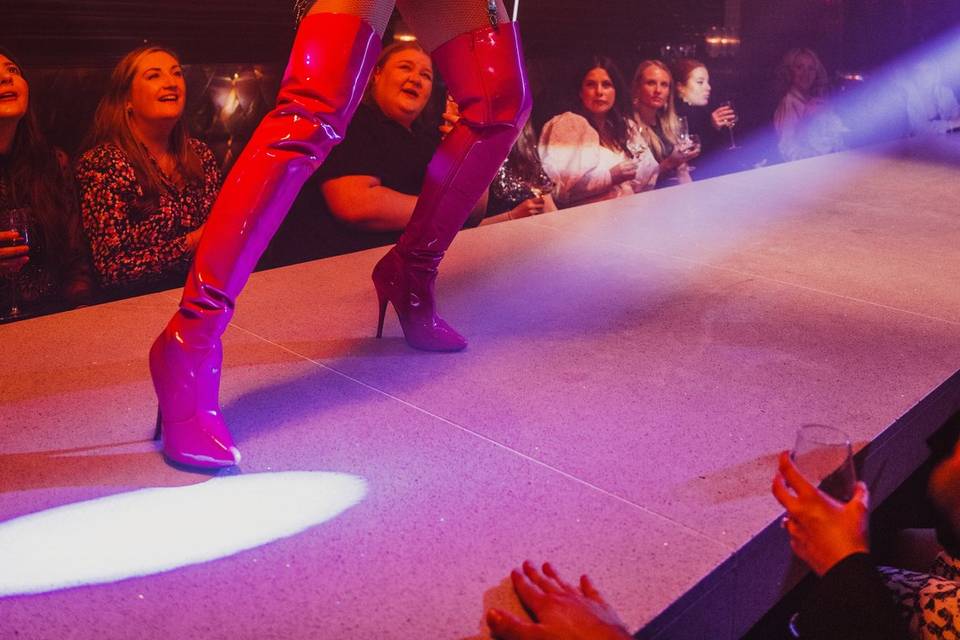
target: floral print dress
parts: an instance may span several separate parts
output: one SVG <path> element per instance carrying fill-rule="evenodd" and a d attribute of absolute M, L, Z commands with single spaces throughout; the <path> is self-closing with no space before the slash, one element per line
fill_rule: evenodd
<path fill-rule="evenodd" d="M 221 177 L 215 157 L 206 144 L 191 138 L 189 143 L 200 158 L 203 169 L 203 181 L 189 182 L 181 187 L 164 175 L 164 187 L 157 202 L 144 202 L 144 191 L 126 154 L 118 147 L 109 143 L 95 147 L 84 154 L 78 162 L 76 174 L 80 189 L 82 220 L 91 247 L 92 259 L 103 288 L 131 287 L 144 284 L 163 282 L 184 276 L 192 256 L 187 246 L 186 235 L 199 227 L 205 222 L 218 193 Z"/>

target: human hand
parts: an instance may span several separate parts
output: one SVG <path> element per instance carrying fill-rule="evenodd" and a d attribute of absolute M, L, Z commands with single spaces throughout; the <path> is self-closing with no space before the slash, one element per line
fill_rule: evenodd
<path fill-rule="evenodd" d="M 639 162 L 635 159 L 630 159 L 621 162 L 614 166 L 610 170 L 611 177 L 614 185 L 627 181 L 633 180 L 636 176 L 639 166 Z"/>
<path fill-rule="evenodd" d="M 195 251 L 200 241 L 205 224 L 186 234 L 185 239 L 187 250 L 191 253 Z"/>
<path fill-rule="evenodd" d="M 449 134 L 460 119 L 459 108 L 457 104 L 448 93 L 446 100 L 445 110 L 441 116 L 443 120 L 439 127 L 441 133 L 441 137 L 444 138 Z"/>
<path fill-rule="evenodd" d="M 778 470 L 773 480 L 772 491 L 774 496 L 787 512 L 783 522 L 790 537 L 791 547 L 797 556 L 809 565 L 814 572 L 822 576 L 837 563 L 853 553 L 869 552 L 868 533 L 868 510 L 869 496 L 867 486 L 862 482 L 858 482 L 850 501 L 846 503 L 839 502 L 818 489 L 803 477 L 786 452 L 781 452 L 779 459 Z"/>
<path fill-rule="evenodd" d="M 718 108 L 711 113 L 711 122 L 714 128 L 718 130 L 727 127 L 731 126 L 737 122 L 737 115 L 732 107 L 728 105 L 725 105 Z"/>
<path fill-rule="evenodd" d="M 534 622 L 526 622 L 515 616 L 502 610 L 492 609 L 487 613 L 487 621 L 494 638 L 502 640 L 628 640 L 632 637 L 611 606 L 606 602 L 586 575 L 581 576 L 579 587 L 575 587 L 564 581 L 549 563 L 543 564 L 543 575 L 528 561 L 523 563 L 522 571 L 514 569 L 511 573 L 511 579 L 515 590 L 524 607 L 533 614 Z"/>
<path fill-rule="evenodd" d="M 675 145 L 670 155 L 669 155 L 660 161 L 660 167 L 661 173 L 664 173 L 672 171 L 676 169 L 686 161 L 686 158 L 679 145 Z"/>
<path fill-rule="evenodd" d="M 543 197 L 532 197 L 525 200 L 512 209 L 507 216 L 510 220 L 527 217 L 534 215 L 538 215 L 544 212 L 545 208 L 545 201 Z"/>
<path fill-rule="evenodd" d="M 689 144 L 683 146 L 680 150 L 684 162 L 688 161 L 697 157 L 701 154 L 702 147 L 698 136 L 692 135 Z"/>
<path fill-rule="evenodd" d="M 11 276 L 19 272 L 29 261 L 28 255 L 30 247 L 26 244 L 14 244 L 23 241 L 20 235 L 17 231 L 11 230 L 6 231 L 0 231 L 0 275 L 7 276 Z"/>

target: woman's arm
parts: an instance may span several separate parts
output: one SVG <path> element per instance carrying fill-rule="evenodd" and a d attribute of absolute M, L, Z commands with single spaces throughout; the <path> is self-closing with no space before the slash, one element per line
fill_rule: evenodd
<path fill-rule="evenodd" d="M 383 186 L 378 178 L 373 176 L 352 175 L 328 180 L 321 184 L 321 191 L 332 214 L 337 218 L 347 223 L 369 231 L 393 231 L 402 230 L 410 220 L 417 201 L 417 196 L 405 194 Z"/>
<path fill-rule="evenodd" d="M 600 146 L 599 135 L 584 118 L 572 113 L 566 113 L 554 118 L 545 125 L 540 139 L 539 148 L 543 168 L 555 185 L 554 195 L 559 206 L 570 206 L 579 201 L 606 193 L 615 185 L 615 180 L 622 177 L 600 166 L 599 155 Z"/>

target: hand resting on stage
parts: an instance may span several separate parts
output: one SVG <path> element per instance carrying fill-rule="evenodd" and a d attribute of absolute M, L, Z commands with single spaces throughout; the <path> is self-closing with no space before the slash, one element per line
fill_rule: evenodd
<path fill-rule="evenodd" d="M 581 576 L 579 586 L 574 586 L 563 580 L 549 563 L 544 563 L 542 575 L 533 564 L 528 561 L 523 563 L 522 570 L 515 569 L 511 573 L 511 579 L 515 590 L 521 602 L 530 613 L 534 621 L 526 621 L 505 611 L 492 608 L 487 614 L 487 621 L 494 637 L 504 640 L 622 640 L 632 638 L 625 626 L 611 606 L 606 602 L 586 575 Z"/>

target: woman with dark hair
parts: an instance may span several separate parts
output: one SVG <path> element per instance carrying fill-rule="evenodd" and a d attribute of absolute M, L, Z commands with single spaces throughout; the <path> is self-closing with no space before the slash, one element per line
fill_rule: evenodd
<path fill-rule="evenodd" d="M 570 110 L 553 118 L 545 124 L 540 138 L 539 149 L 544 169 L 555 185 L 554 197 L 561 208 L 625 196 L 651 188 L 656 181 L 657 165 L 647 146 L 643 145 L 633 124 L 629 119 L 629 93 L 618 69 L 611 59 L 595 55 L 577 76 L 578 99 Z"/>
<path fill-rule="evenodd" d="M 690 182 L 691 178 L 687 161 L 699 155 L 700 147 L 696 145 L 683 147 L 678 137 L 679 125 L 674 104 L 672 75 L 666 65 L 658 60 L 645 60 L 638 65 L 633 78 L 633 102 L 635 123 L 639 126 L 642 138 L 650 148 L 659 165 L 658 186 L 664 186 L 669 178 L 681 184 Z"/>
<path fill-rule="evenodd" d="M 677 118 L 686 118 L 689 134 L 699 136 L 701 143 L 701 159 L 698 163 L 698 178 L 707 176 L 700 172 L 707 168 L 711 175 L 716 175 L 720 167 L 710 166 L 719 160 L 717 152 L 724 146 L 725 140 L 720 134 L 721 130 L 733 126 L 737 120 L 737 115 L 732 107 L 727 104 L 714 108 L 710 106 L 711 89 L 709 72 L 703 62 L 690 58 L 680 58 L 673 63 L 672 68 L 674 85 L 676 90 L 674 106 Z"/>
<path fill-rule="evenodd" d="M 251 272 L 306 180 L 324 161 L 332 148 L 342 139 L 376 61 L 394 2 L 390 0 L 297 0 L 298 15 L 302 15 L 275 109 L 264 118 L 232 169 L 214 207 L 194 259 L 178 310 L 150 350 L 150 367 L 159 401 L 158 430 L 162 431 L 164 452 L 170 460 L 193 466 L 220 467 L 238 464 L 240 456 L 220 412 L 218 397 L 222 334 L 228 325 L 238 297 Z M 418 350 L 455 351 L 465 348 L 466 340 L 435 313 L 434 284 L 441 259 L 477 201 L 484 194 L 529 115 L 531 104 L 517 26 L 509 21 L 501 0 L 398 0 L 397 4 L 460 108 L 461 117 L 431 159 L 414 211 L 398 242 L 375 267 L 372 275 L 380 310 L 377 335 L 381 335 L 387 304 L 393 304 L 407 343 Z"/>
<path fill-rule="evenodd" d="M 806 48 L 794 48 L 787 52 L 776 72 L 778 91 L 781 99 L 774 115 L 773 124 L 778 137 L 778 148 L 784 160 L 791 161 L 838 151 L 845 148 L 843 136 L 848 130 L 829 105 L 827 99 L 829 84 L 827 72 L 816 53 Z"/>
<path fill-rule="evenodd" d="M 98 106 L 86 147 L 77 167 L 83 222 L 91 245 L 93 260 L 101 284 L 106 290 L 127 295 L 180 285 L 220 184 L 220 175 L 216 160 L 207 145 L 189 136 L 182 118 L 186 97 L 186 87 L 181 66 L 175 53 L 163 47 L 147 45 L 130 52 L 114 67 L 107 90 Z"/>
<path fill-rule="evenodd" d="M 29 94 L 29 85 L 21 67 L 9 52 L 0 48 L 0 211 L 18 209 L 26 212 L 28 236 L 25 240 L 12 230 L 0 228 L 0 288 L 16 287 L 15 293 L 24 316 L 64 309 L 90 301 L 91 281 L 85 253 L 73 180 L 65 154 L 48 145 L 39 129 Z M 1 294 L 6 301 L 11 292 L 5 290 Z"/>

